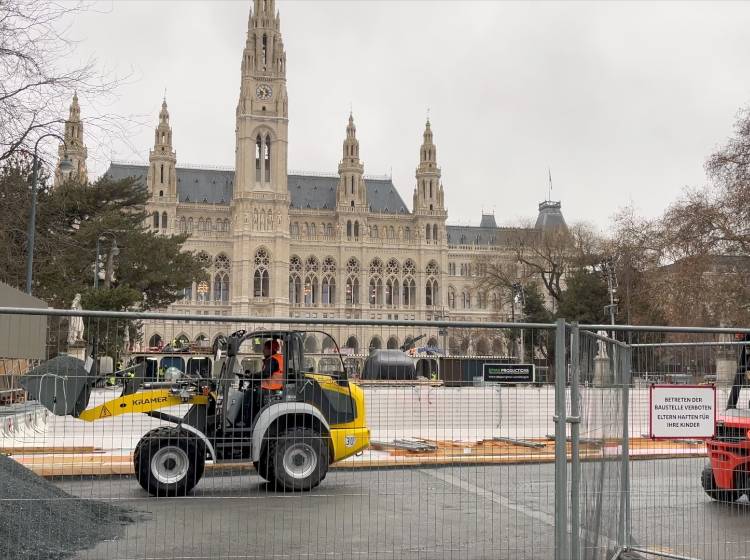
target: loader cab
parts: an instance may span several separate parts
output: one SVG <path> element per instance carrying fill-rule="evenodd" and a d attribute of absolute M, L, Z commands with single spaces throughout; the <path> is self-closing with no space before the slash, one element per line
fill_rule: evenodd
<path fill-rule="evenodd" d="M 356 407 L 352 405 L 346 369 L 336 343 L 331 339 L 334 350 L 325 356 L 325 368 L 318 369 L 312 356 L 305 356 L 305 338 L 310 334 L 330 338 L 328 334 L 321 331 L 258 331 L 228 340 L 227 349 L 229 357 L 220 377 L 219 390 L 225 404 L 222 408 L 224 428 L 231 431 L 245 429 L 253 425 L 262 411 L 277 403 L 310 403 L 334 423 L 349 422 L 356 416 Z M 277 348 L 283 367 L 283 377 L 280 389 L 268 390 L 263 388 L 261 375 L 265 358 L 264 347 L 270 342 Z"/>

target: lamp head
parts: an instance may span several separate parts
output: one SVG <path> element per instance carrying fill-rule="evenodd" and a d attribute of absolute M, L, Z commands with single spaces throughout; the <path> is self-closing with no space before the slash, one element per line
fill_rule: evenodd
<path fill-rule="evenodd" d="M 69 172 L 73 170 L 74 166 L 72 162 L 67 155 L 60 161 L 60 162 L 59 166 L 61 171 L 64 172 Z"/>

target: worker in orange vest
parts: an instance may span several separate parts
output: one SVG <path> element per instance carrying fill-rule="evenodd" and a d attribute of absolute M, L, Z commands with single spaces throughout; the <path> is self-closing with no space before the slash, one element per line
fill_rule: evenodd
<path fill-rule="evenodd" d="M 269 339 L 263 344 L 263 352 L 264 358 L 259 372 L 252 373 L 248 371 L 245 372 L 250 384 L 245 390 L 245 396 L 242 408 L 242 425 L 250 426 L 258 413 L 262 408 L 269 394 L 283 389 L 284 373 L 284 360 L 280 352 L 280 341 Z M 258 379 L 260 379 L 260 389 L 258 389 Z"/>
<path fill-rule="evenodd" d="M 272 340 L 270 339 L 264 342 L 263 352 L 264 356 L 261 374 L 262 379 L 261 384 L 261 388 L 268 391 L 277 391 L 283 389 L 284 374 L 285 374 L 283 357 L 280 353 L 280 344 L 278 340 Z"/>

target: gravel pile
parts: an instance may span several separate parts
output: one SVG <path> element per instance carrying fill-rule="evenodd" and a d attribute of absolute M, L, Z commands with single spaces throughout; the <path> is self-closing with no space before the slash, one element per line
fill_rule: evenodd
<path fill-rule="evenodd" d="M 26 560 L 60 560 L 71 557 L 76 551 L 91 547 L 100 541 L 114 538 L 121 534 L 124 525 L 133 521 L 129 511 L 101 502 L 75 498 L 8 457 L 0 454 L 0 558 Z"/>

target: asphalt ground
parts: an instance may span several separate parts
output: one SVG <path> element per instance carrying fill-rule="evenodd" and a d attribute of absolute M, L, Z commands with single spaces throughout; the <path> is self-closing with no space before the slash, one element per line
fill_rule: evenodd
<path fill-rule="evenodd" d="M 147 496 L 132 478 L 87 478 L 59 480 L 60 487 L 77 496 L 110 501 L 145 513 L 117 539 L 101 542 L 96 548 L 80 552 L 75 558 L 88 560 L 236 558 L 289 559 L 544 559 L 553 558 L 554 466 L 550 464 L 526 465 L 487 465 L 432 468 L 332 471 L 318 489 L 306 494 L 276 494 L 255 474 L 242 473 L 205 477 L 190 498 L 158 499 Z M 713 503 L 700 488 L 700 475 L 705 459 L 674 459 L 632 462 L 632 533 L 638 546 L 696 558 L 724 560 L 750 558 L 750 504 L 744 501 L 732 505 Z M 588 550 L 586 558 L 599 558 L 602 551 Z"/>

